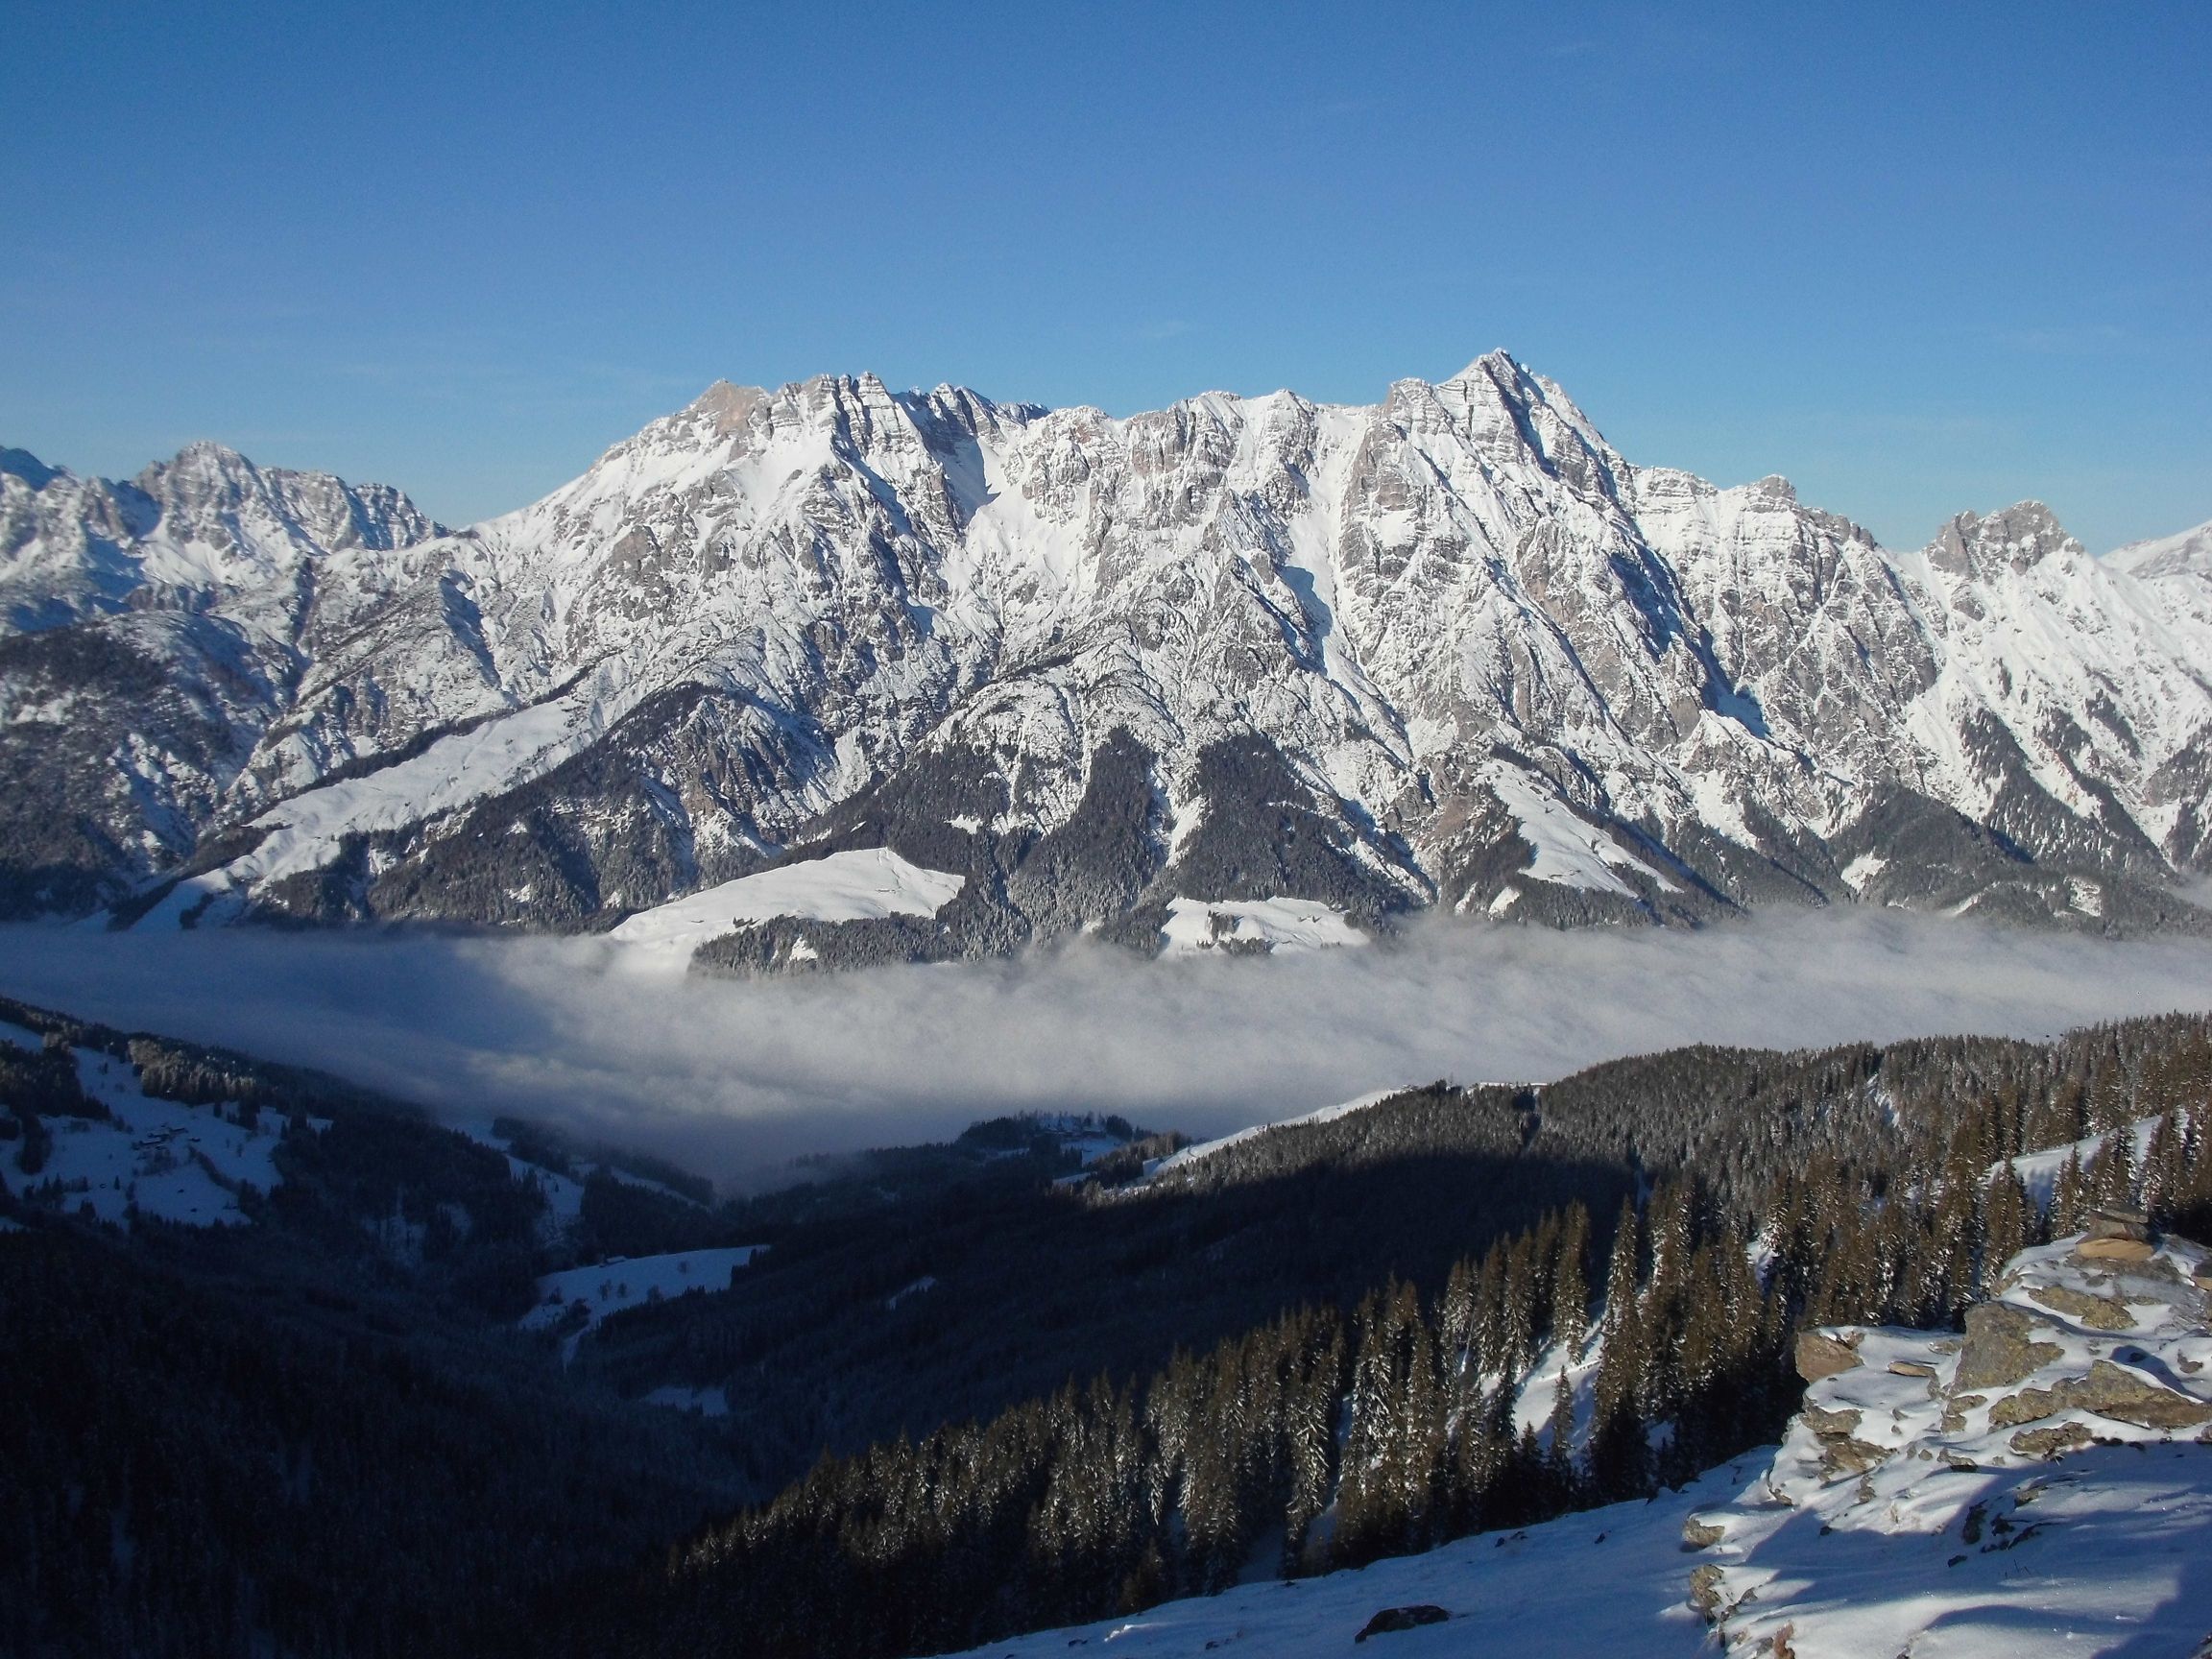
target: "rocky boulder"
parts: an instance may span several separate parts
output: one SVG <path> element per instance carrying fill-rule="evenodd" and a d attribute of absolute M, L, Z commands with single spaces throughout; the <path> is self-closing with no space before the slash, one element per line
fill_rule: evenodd
<path fill-rule="evenodd" d="M 1371 1636 L 1397 1632 L 1446 1622 L 1452 1617 L 1447 1610 L 1439 1606 L 1424 1603 L 1384 1609 L 1377 1612 L 1354 1638 L 1355 1643 L 1362 1643 Z"/>

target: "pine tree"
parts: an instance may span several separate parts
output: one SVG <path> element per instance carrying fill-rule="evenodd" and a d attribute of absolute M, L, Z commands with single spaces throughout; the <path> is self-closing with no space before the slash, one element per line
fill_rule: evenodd
<path fill-rule="evenodd" d="M 1984 1295 L 1992 1294 L 2007 1262 L 2031 1241 L 2031 1201 L 2015 1168 L 2008 1162 L 2001 1165 L 1984 1190 L 1984 1240 L 1978 1281 Z"/>
<path fill-rule="evenodd" d="M 1577 1354 L 1588 1333 L 1589 1317 L 1588 1257 L 1590 1225 L 1588 1211 L 1579 1201 L 1570 1207 L 1560 1233 L 1552 1274 L 1552 1338 L 1566 1356 Z"/>
<path fill-rule="evenodd" d="M 2053 1237 L 2064 1237 L 2080 1230 L 2083 1224 L 2088 1199 L 2079 1148 L 2070 1151 L 2056 1177 L 2050 1208 L 2050 1225 Z"/>

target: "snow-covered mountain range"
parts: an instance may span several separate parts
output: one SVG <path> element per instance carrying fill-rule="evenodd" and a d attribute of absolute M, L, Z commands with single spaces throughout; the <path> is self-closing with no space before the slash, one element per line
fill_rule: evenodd
<path fill-rule="evenodd" d="M 1156 949 L 1166 935 L 1266 950 L 1274 901 L 1369 927 L 1420 906 L 1553 923 L 1698 920 L 1766 903 L 1890 902 L 2104 929 L 2206 926 L 2174 882 L 2212 867 L 2212 528 L 2094 559 L 2037 504 L 1956 518 L 1927 549 L 1898 554 L 1771 478 L 1733 489 L 1623 459 L 1559 388 L 1497 351 L 1439 384 L 1403 380 L 1372 408 L 1211 394 L 1127 420 L 827 376 L 769 392 L 721 385 L 612 449 L 579 479 L 514 515 L 446 532 L 394 491 L 268 469 L 206 445 L 118 486 L 0 451 L 0 912 L 96 912 L 143 927 L 257 916 L 330 922 L 393 919 L 587 931 L 778 866 L 881 848 L 905 883 L 884 902 L 767 917 L 752 892 L 706 905 L 733 922 L 709 957 L 735 969 L 989 952 L 1080 929 Z"/>

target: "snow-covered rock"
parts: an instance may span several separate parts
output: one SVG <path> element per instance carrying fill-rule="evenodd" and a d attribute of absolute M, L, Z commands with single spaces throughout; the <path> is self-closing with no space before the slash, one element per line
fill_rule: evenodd
<path fill-rule="evenodd" d="M 1968 1310 L 1963 1336 L 1859 1327 L 1809 1335 L 1813 1382 L 1771 1468 L 1734 1503 L 1697 1512 L 1692 1538 L 1704 1546 L 1693 1586 L 1731 1652 L 1792 1651 L 1801 1659 L 1898 1652 L 2018 1654 L 2190 1649 L 2212 1622 L 2212 1589 L 2189 1567 L 2212 1538 L 2212 1450 L 2200 1442 L 2212 1421 L 2212 1306 L 2204 1249 L 2177 1238 L 2139 1242 L 2124 1221 L 2015 1257 L 1989 1300 Z"/>

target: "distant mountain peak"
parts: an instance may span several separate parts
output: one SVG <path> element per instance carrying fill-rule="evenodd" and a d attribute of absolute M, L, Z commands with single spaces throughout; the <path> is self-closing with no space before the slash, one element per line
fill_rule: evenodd
<path fill-rule="evenodd" d="M 2054 514 L 2042 501 L 2025 500 L 1984 517 L 1969 511 L 1957 516 L 1940 531 L 1929 554 L 1937 566 L 1955 571 L 2006 569 L 2026 570 L 2059 553 L 2086 557 L 2082 544 L 2063 529 Z"/>
<path fill-rule="evenodd" d="M 1502 347 L 1483 352 L 1455 373 L 1448 377 L 1448 383 L 1484 379 L 1500 379 L 1510 380 L 1532 377 L 1527 368 L 1507 349 Z"/>
<path fill-rule="evenodd" d="M 0 445 L 0 472 L 17 477 L 35 491 L 41 490 L 54 479 L 63 475 L 61 469 L 47 466 L 27 450 Z"/>

